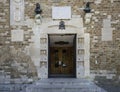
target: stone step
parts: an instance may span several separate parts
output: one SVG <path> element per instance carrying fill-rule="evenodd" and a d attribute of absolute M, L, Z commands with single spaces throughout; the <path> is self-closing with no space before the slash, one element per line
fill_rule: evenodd
<path fill-rule="evenodd" d="M 0 92 L 21 92 L 19 91 L 26 89 L 24 88 L 30 84 L 20 84 L 16 83 L 16 84 L 7 83 L 6 85 L 6 83 L 2 84 L 4 83 L 0 83 Z"/>
<path fill-rule="evenodd" d="M 74 85 L 38 85 L 36 86 L 28 87 L 28 89 L 35 88 L 36 89 L 37 88 L 48 89 L 52 88 L 52 89 L 56 88 L 54 89 L 65 88 L 69 89 L 70 87 L 70 89 L 73 88 L 75 89 L 80 88 L 80 89 L 83 88 L 83 89 L 86 88 L 97 88 L 97 86 L 93 85 L 88 85 L 90 86 L 86 85 L 81 85 L 83 86 L 76 85 L 72 86 Z"/>
<path fill-rule="evenodd" d="M 27 89 L 26 92 L 106 92 L 106 91 L 100 88 L 96 87 L 85 87 L 73 88 L 74 87 L 70 88 L 63 87 L 59 88 L 53 87 L 55 88 L 44 88 L 34 87 L 36 88 Z"/>
<path fill-rule="evenodd" d="M 89 80 L 85 80 L 73 79 L 47 79 L 45 80 L 44 78 L 43 80 L 40 80 L 34 84 L 37 85 L 61 85 L 59 84 L 64 85 L 62 84 L 67 85 L 77 85 L 75 86 L 80 85 L 92 85 L 90 84 L 94 83 Z"/>
<path fill-rule="evenodd" d="M 56 79 L 52 78 L 54 79 L 43 79 L 39 80 L 33 84 L 27 87 L 25 92 L 106 92 L 105 90 L 101 88 L 94 84 L 91 80 L 83 79 L 71 79 L 73 78 L 67 79 L 62 79 L 56 78 L 58 79 L 54 78 Z"/>
<path fill-rule="evenodd" d="M 101 89 L 87 88 L 76 88 L 78 89 L 74 88 L 60 88 L 59 89 L 57 88 L 52 89 L 54 88 L 48 88 L 50 89 L 46 88 L 46 89 L 37 88 L 35 89 L 34 89 L 26 91 L 27 92 L 105 92 L 105 91 Z"/>

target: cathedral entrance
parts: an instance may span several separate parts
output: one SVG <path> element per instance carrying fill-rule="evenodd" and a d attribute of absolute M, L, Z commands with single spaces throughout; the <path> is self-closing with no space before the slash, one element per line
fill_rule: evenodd
<path fill-rule="evenodd" d="M 53 35 L 49 35 L 49 67 L 48 71 L 49 75 L 47 76 L 51 77 L 55 77 L 53 78 L 58 77 L 56 78 L 61 77 L 59 78 L 63 77 L 67 77 L 65 78 L 72 77 L 76 77 L 76 59 L 75 61 L 76 57 L 76 35 L 74 34 L 69 34 L 55 35 L 51 34 Z"/>

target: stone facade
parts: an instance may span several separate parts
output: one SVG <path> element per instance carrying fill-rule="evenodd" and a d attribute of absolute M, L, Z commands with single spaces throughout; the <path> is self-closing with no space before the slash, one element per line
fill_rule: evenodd
<path fill-rule="evenodd" d="M 89 58 L 90 66 L 90 71 L 91 77 L 100 76 L 106 76 L 106 78 L 111 78 L 109 79 L 115 78 L 119 79 L 120 69 L 120 62 L 119 64 L 120 56 L 120 50 L 119 52 L 120 46 L 120 11 L 119 0 L 61 0 L 15 0 L 19 1 L 24 2 L 24 7 L 22 11 L 24 15 L 21 21 L 17 21 L 17 25 L 13 21 L 11 25 L 11 15 L 10 2 L 14 2 L 16 1 L 14 0 L 3 0 L 5 1 L 0 1 L 0 64 L 2 67 L 0 70 L 0 72 L 3 72 L 12 78 L 21 78 L 23 71 L 25 75 L 29 80 L 29 76 L 26 74 L 31 74 L 30 76 L 34 79 L 36 78 L 38 72 L 42 72 L 40 71 L 44 69 L 39 70 L 40 64 L 40 56 L 37 56 L 41 53 L 37 50 L 40 50 L 42 46 L 40 48 L 40 40 L 36 40 L 40 38 L 39 31 L 36 30 L 36 28 L 41 29 L 40 31 L 45 31 L 40 27 L 45 28 L 47 23 L 47 22 L 51 21 L 51 27 L 55 22 L 51 19 L 52 17 L 52 6 L 71 6 L 72 10 L 72 18 L 79 16 L 83 21 L 83 25 L 84 33 L 90 35 L 90 60 Z M 43 20 L 41 25 L 36 25 L 35 22 L 35 15 L 34 11 L 36 3 L 40 3 L 41 7 L 43 11 L 41 16 Z M 83 10 L 84 6 L 85 8 L 86 1 L 90 1 L 91 13 L 87 16 L 89 16 L 90 22 L 86 23 L 86 15 Z M 17 38 L 13 32 L 15 30 L 22 30 L 23 32 L 23 40 L 20 35 L 20 39 L 19 41 L 19 37 Z M 23 68 L 23 70 L 30 70 L 25 72 L 26 71 L 19 70 L 21 71 L 12 68 L 15 68 L 12 66 Z M 6 71 L 6 67 L 12 69 L 10 70 L 8 75 Z M 46 74 L 47 72 L 46 67 L 44 73 Z M 12 72 L 12 70 L 16 70 L 16 72 Z M 81 23 L 80 25 L 76 25 L 80 27 L 81 27 Z M 47 74 L 46 76 L 42 76 L 42 77 L 46 78 Z M 46 37 L 46 35 L 40 35 Z M 28 72 L 32 72 L 32 75 L 31 73 L 26 73 Z M 22 67 L 21 65 L 26 65 Z M 83 63 L 86 65 L 86 62 Z M 38 76 L 41 76 L 41 75 L 38 74 Z M 74 22 L 76 21 L 78 20 L 74 20 Z M 19 34 L 15 34 L 19 36 Z"/>

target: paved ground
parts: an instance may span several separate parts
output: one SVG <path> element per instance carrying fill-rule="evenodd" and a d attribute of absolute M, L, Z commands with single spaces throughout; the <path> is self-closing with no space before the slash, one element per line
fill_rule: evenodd
<path fill-rule="evenodd" d="M 120 92 L 120 82 L 119 81 L 104 79 L 106 78 L 102 79 L 104 78 L 97 78 L 96 77 L 95 82 L 98 86 L 102 88 L 108 92 Z"/>

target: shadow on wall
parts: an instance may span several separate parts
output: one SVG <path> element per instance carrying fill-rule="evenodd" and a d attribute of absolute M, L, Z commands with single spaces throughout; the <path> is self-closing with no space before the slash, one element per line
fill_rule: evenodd
<path fill-rule="evenodd" d="M 104 77 L 96 76 L 94 82 L 95 80 L 96 85 L 97 85 L 102 88 L 108 92 L 120 92 L 120 81 L 112 79 L 106 79 L 106 77 Z"/>
<path fill-rule="evenodd" d="M 28 80 L 26 79 L 36 80 L 37 78 L 37 71 L 31 59 L 31 57 L 20 51 L 14 51 L 12 50 L 8 47 L 3 47 L 5 48 L 1 48 L 0 53 L 0 72 L 1 70 L 4 74 L 5 75 L 10 76 L 10 79 L 18 79 L 22 78 L 20 79 L 24 79 Z"/>

